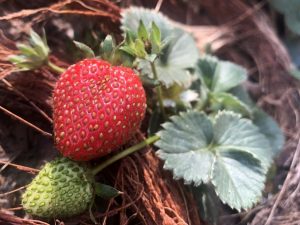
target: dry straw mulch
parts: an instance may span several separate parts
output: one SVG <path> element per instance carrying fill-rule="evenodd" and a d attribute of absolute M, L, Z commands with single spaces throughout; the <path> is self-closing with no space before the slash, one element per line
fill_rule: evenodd
<path fill-rule="evenodd" d="M 245 85 L 258 103 L 278 121 L 286 136 L 285 148 L 276 161 L 278 170 L 274 182 L 275 186 L 284 181 L 281 189 L 250 211 L 222 217 L 222 224 L 235 224 L 241 221 L 257 225 L 262 224 L 300 224 L 299 184 L 300 172 L 299 119 L 300 107 L 299 83 L 287 74 L 291 64 L 287 53 L 275 34 L 266 14 L 268 8 L 265 1 L 252 1 L 232 0 L 228 1 L 212 0 L 191 1 L 187 4 L 183 1 L 166 0 L 162 1 L 133 1 L 127 0 L 119 3 L 123 8 L 133 4 L 159 9 L 181 24 L 178 25 L 193 33 L 201 50 L 209 42 L 214 53 L 225 59 L 231 60 L 248 68 L 249 80 Z M 104 33 L 114 33 L 118 38 L 119 32 L 120 7 L 107 0 L 72 0 L 50 1 L 34 0 L 25 2 L 2 0 L 0 10 L 0 105 L 3 112 L 3 107 L 36 125 L 45 131 L 51 133 L 51 92 L 58 77 L 46 68 L 32 72 L 20 73 L 14 72 L 15 68 L 5 59 L 9 55 L 15 53 L 15 42 L 24 40 L 29 29 L 45 27 L 50 45 L 53 51 L 51 57 L 60 66 L 67 67 L 73 60 L 66 50 L 65 42 L 70 39 L 67 33 L 72 32 L 82 38 L 88 28 L 94 31 L 100 30 Z M 149 148 L 123 160 L 117 165 L 113 165 L 98 178 L 110 183 L 125 193 L 124 195 L 108 202 L 105 212 L 94 215 L 104 224 L 144 224 L 155 225 L 188 224 L 197 225 L 202 224 L 193 198 L 181 181 L 173 181 L 170 173 L 163 171 L 160 162 Z M 0 136 L 0 159 L 36 168 L 55 156 L 51 139 L 27 127 L 18 121 L 1 113 Z M 1 197 L 0 224 L 46 224 L 39 221 L 29 219 L 18 209 L 21 190 Z M 0 180 L 1 192 L 7 192 L 27 184 L 33 176 L 24 172 L 36 172 L 26 168 L 18 168 L 19 170 L 4 165 L 1 170 Z M 87 214 L 70 220 L 64 220 L 65 224 L 92 224 Z M 143 138 L 143 134 L 139 133 L 133 143 Z M 56 224 L 64 224 L 61 220 Z"/>

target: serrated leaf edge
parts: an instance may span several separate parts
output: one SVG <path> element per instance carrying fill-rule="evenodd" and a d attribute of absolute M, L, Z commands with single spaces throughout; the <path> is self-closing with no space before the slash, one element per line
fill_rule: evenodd
<path fill-rule="evenodd" d="M 155 10 L 141 7 L 132 6 L 126 9 L 121 12 L 121 25 L 120 29 L 124 32 L 126 32 L 126 29 L 123 24 L 124 24 L 125 17 L 126 13 L 127 13 L 134 10 L 138 10 L 146 12 L 155 13 L 163 18 L 167 24 L 171 26 L 170 23 L 170 19 L 160 12 L 156 12 Z"/>
<path fill-rule="evenodd" d="M 216 92 L 214 93 L 213 91 L 212 95 L 217 94 L 224 94 L 225 96 L 229 96 L 233 98 L 235 101 L 236 99 L 236 102 L 240 103 L 240 104 L 244 109 L 247 113 L 248 115 L 246 116 L 251 116 L 252 111 L 248 105 L 242 101 L 237 97 L 230 93 L 226 92 Z M 235 113 L 237 113 L 231 110 L 225 110 L 227 111 L 231 111 Z"/>
<path fill-rule="evenodd" d="M 223 110 L 219 110 L 217 114 L 212 121 L 214 125 L 218 119 L 223 115 L 230 115 L 236 117 L 243 122 L 247 124 L 249 124 L 255 127 L 256 128 L 258 133 L 259 133 L 267 139 L 265 140 L 268 140 L 266 136 L 262 133 L 260 131 L 259 127 L 254 124 L 252 120 L 244 118 L 242 118 L 242 115 L 238 113 L 232 112 L 234 111 Z M 265 169 L 265 173 L 267 173 L 267 171 L 270 165 L 271 164 L 274 157 L 274 155 L 272 155 L 270 159 L 266 165 L 264 165 L 263 166 Z M 254 158 L 259 160 L 263 164 L 263 163 L 260 157 L 253 153 L 247 151 L 243 151 L 252 155 Z M 271 147 L 269 141 L 268 142 L 269 147 L 271 150 Z M 271 151 L 270 151 L 271 153 L 273 152 Z M 250 147 L 249 149 L 251 149 Z"/>
<path fill-rule="evenodd" d="M 248 207 L 243 207 L 237 208 L 230 205 L 224 200 L 220 197 L 220 193 L 218 192 L 216 188 L 217 186 L 215 182 L 214 181 L 213 177 L 213 173 L 215 169 L 215 166 L 214 166 L 211 171 L 212 171 L 211 176 L 211 182 L 215 188 L 214 189 L 215 192 L 218 197 L 221 201 L 223 203 L 227 205 L 232 209 L 236 209 L 239 212 L 241 212 L 242 209 L 247 209 L 245 210 L 252 208 L 261 198 L 263 194 L 263 187 L 261 189 L 260 195 L 257 196 L 257 198 L 251 200 L 251 205 L 247 206 Z M 243 153 L 248 154 L 256 160 L 261 164 L 260 160 L 254 157 L 250 153 L 243 151 Z M 266 176 L 265 175 L 263 185 L 261 186 L 264 186 L 264 184 L 266 180 Z M 214 160 L 216 158 L 215 156 Z M 215 160 L 214 163 L 215 165 Z"/>

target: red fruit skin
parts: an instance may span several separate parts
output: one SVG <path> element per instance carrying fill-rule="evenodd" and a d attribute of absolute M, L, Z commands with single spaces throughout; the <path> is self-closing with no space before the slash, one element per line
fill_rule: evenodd
<path fill-rule="evenodd" d="M 112 151 L 117 149 L 124 144 L 129 141 L 139 128 L 144 117 L 146 108 L 146 98 L 144 89 L 139 78 L 132 69 L 120 66 L 111 66 L 108 62 L 97 59 L 86 59 L 69 67 L 60 77 L 56 84 L 53 95 L 53 107 L 54 131 L 56 147 L 64 156 L 77 161 L 85 161 L 97 158 L 108 154 Z"/>

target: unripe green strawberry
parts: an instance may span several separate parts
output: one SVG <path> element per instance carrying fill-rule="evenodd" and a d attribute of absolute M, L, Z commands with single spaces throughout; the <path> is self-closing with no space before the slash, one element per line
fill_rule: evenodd
<path fill-rule="evenodd" d="M 43 168 L 28 186 L 22 197 L 22 205 L 26 212 L 33 215 L 45 218 L 58 218 L 69 217 L 83 212 L 88 208 L 92 201 L 93 197 L 93 187 L 92 185 L 93 181 L 87 169 L 81 166 L 77 163 L 66 158 L 59 158 L 46 164 Z"/>
<path fill-rule="evenodd" d="M 107 154 L 129 141 L 139 128 L 144 117 L 146 106 L 146 101 L 145 92 L 139 78 L 132 69 L 120 66 L 111 66 L 108 62 L 97 59 L 86 59 L 71 66 L 61 75 L 54 90 L 53 98 L 54 126 L 55 141 L 58 149 L 64 156 L 74 160 L 83 161 L 93 159 Z"/>

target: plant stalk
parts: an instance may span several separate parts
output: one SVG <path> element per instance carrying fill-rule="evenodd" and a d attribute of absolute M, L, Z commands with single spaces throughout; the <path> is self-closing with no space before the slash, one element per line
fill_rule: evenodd
<path fill-rule="evenodd" d="M 101 171 L 105 168 L 117 161 L 139 150 L 145 147 L 146 146 L 151 144 L 157 141 L 160 137 L 155 135 L 151 137 L 150 137 L 139 143 L 126 149 L 123 151 L 115 155 L 103 162 L 92 170 L 92 174 L 95 175 Z"/>
<path fill-rule="evenodd" d="M 65 69 L 56 65 L 53 63 L 49 61 L 48 60 L 47 64 L 52 71 L 60 75 L 61 74 L 65 71 Z"/>
<path fill-rule="evenodd" d="M 162 90 L 160 85 L 156 87 L 157 95 L 158 95 L 158 99 L 160 110 L 162 114 L 164 120 L 166 120 L 166 115 L 163 103 Z M 153 75 L 155 80 L 158 81 L 158 77 L 156 69 L 154 62 L 150 62 L 151 67 Z"/>

